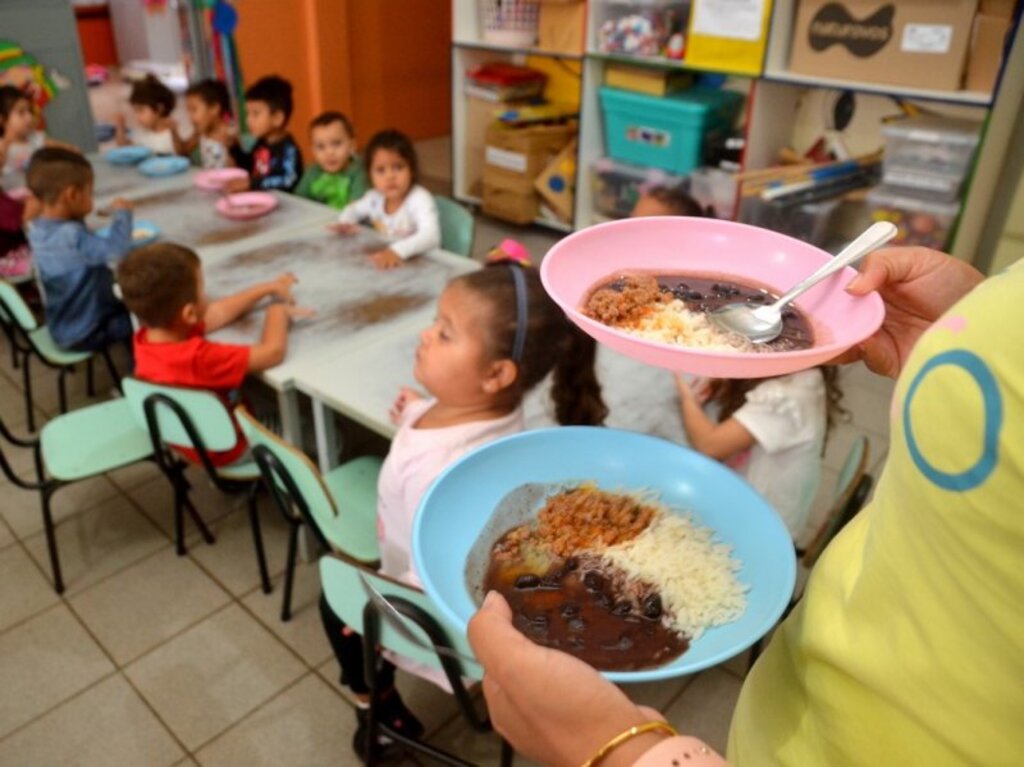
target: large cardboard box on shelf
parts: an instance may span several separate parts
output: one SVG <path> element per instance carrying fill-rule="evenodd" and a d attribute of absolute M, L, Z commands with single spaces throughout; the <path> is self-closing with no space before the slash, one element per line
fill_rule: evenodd
<path fill-rule="evenodd" d="M 518 224 L 528 224 L 534 222 L 540 214 L 539 197 L 532 189 L 528 190 L 512 189 L 494 185 L 485 184 L 482 199 L 482 208 L 485 213 L 503 220 Z"/>
<path fill-rule="evenodd" d="M 533 221 L 539 213 L 539 199 L 533 183 L 550 163 L 575 137 L 577 128 L 575 124 L 540 125 L 521 128 L 511 128 L 494 122 L 487 130 L 483 176 L 483 208 L 486 213 L 516 223 L 527 223 Z"/>
<path fill-rule="evenodd" d="M 1012 18 L 1018 0 L 980 0 L 978 12 L 983 15 L 1003 18 L 1008 20 Z"/>
<path fill-rule="evenodd" d="M 998 75 L 1006 39 L 1011 23 L 1011 18 L 979 14 L 975 20 L 971 48 L 966 69 L 964 88 L 970 91 L 991 92 L 994 88 Z"/>
<path fill-rule="evenodd" d="M 978 0 L 900 0 L 896 3 L 872 0 L 800 0 L 792 40 L 790 70 L 795 73 L 867 82 L 944 90 L 960 90 Z"/>
<path fill-rule="evenodd" d="M 464 149 L 464 188 L 468 194 L 478 197 L 482 195 L 486 136 L 488 129 L 496 120 L 496 115 L 515 107 L 515 102 L 495 102 L 467 95 L 465 101 L 465 123 L 466 127 Z"/>
<path fill-rule="evenodd" d="M 584 52 L 584 42 L 586 11 L 586 3 L 581 0 L 541 0 L 539 11 L 538 40 L 538 48 L 546 52 L 580 55 Z"/>

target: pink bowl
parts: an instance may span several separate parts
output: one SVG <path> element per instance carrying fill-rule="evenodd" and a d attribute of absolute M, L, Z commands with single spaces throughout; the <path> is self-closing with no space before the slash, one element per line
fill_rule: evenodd
<path fill-rule="evenodd" d="M 197 172 L 194 178 L 194 182 L 195 186 L 201 189 L 209 191 L 220 191 L 226 183 L 232 180 L 247 178 L 248 174 L 243 169 L 237 168 L 222 168 L 220 169 L 213 169 Z"/>
<path fill-rule="evenodd" d="M 710 351 L 645 340 L 606 326 L 583 315 L 580 308 L 592 288 L 622 271 L 639 270 L 667 273 L 709 273 L 765 286 L 780 294 L 830 260 L 831 255 L 809 244 L 772 231 L 738 223 L 705 218 L 661 217 L 620 220 L 593 226 L 562 239 L 548 252 L 541 265 L 541 276 L 546 290 L 582 330 L 612 349 L 647 364 L 678 371 L 723 378 L 758 378 L 786 374 L 819 366 L 872 335 L 884 320 L 884 305 L 877 293 L 856 299 L 843 290 L 857 272 L 848 267 L 804 294 L 795 303 L 811 320 L 816 340 L 814 347 L 800 351 L 753 353 Z"/>
<path fill-rule="evenodd" d="M 238 220 L 251 220 L 267 214 L 277 207 L 278 201 L 274 195 L 264 192 L 245 192 L 226 196 L 218 200 L 216 204 L 216 211 L 229 219 Z"/>

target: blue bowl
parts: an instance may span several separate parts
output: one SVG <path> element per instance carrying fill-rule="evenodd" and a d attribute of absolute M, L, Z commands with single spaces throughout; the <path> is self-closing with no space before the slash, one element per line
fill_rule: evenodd
<path fill-rule="evenodd" d="M 146 160 L 138 165 L 138 169 L 143 175 L 156 178 L 176 175 L 186 171 L 190 166 L 190 162 L 188 158 L 176 156 L 158 156 Z"/>
<path fill-rule="evenodd" d="M 115 165 L 133 165 L 138 163 L 150 156 L 152 152 L 147 147 L 141 146 L 130 145 L 126 146 L 116 147 L 109 150 L 103 155 L 105 160 L 109 163 Z"/>
<path fill-rule="evenodd" d="M 691 511 L 696 519 L 715 531 L 719 540 L 733 546 L 733 555 L 743 563 L 738 578 L 749 586 L 746 611 L 734 622 L 707 631 L 674 661 L 659 667 L 635 671 L 603 672 L 612 681 L 630 683 L 679 677 L 719 664 L 746 649 L 775 625 L 792 596 L 797 571 L 792 540 L 778 515 L 752 487 L 725 466 L 688 448 L 644 434 L 607 428 L 563 427 L 522 433 L 487 444 L 453 464 L 438 478 L 423 499 L 417 513 L 413 533 L 413 557 L 426 592 L 450 624 L 463 631 L 477 607 L 465 581 L 466 558 L 496 506 L 509 491 L 528 483 L 561 483 L 593 479 L 606 490 L 654 490 L 667 506 Z"/>
<path fill-rule="evenodd" d="M 161 232 L 159 228 L 155 223 L 145 220 L 138 220 L 133 222 L 133 234 L 137 232 L 146 232 L 145 236 L 140 237 L 136 240 L 133 236 L 131 247 L 134 248 L 149 244 L 157 240 L 160 236 Z M 97 230 L 96 234 L 100 236 L 108 237 L 112 228 L 108 225 Z"/>

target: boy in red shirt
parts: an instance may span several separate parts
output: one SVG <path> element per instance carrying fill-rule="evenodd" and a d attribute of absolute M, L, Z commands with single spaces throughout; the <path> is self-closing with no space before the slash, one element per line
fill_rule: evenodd
<path fill-rule="evenodd" d="M 240 387 L 247 374 L 271 368 L 282 362 L 285 356 L 290 318 L 309 313 L 292 306 L 291 288 L 297 280 L 292 274 L 284 274 L 272 281 L 261 283 L 228 297 L 208 301 L 205 295 L 202 269 L 198 256 L 188 248 L 170 243 L 159 243 L 133 250 L 118 266 L 117 277 L 124 303 L 144 326 L 134 335 L 135 377 L 153 383 L 212 390 L 229 404 L 231 394 Z M 209 341 L 205 336 L 244 315 L 264 298 L 277 299 L 267 309 L 261 340 L 253 346 L 225 344 Z M 210 454 L 215 466 L 234 463 L 246 450 L 246 442 L 239 431 L 238 443 L 232 450 Z M 199 460 L 194 451 L 180 448 L 191 460 Z"/>

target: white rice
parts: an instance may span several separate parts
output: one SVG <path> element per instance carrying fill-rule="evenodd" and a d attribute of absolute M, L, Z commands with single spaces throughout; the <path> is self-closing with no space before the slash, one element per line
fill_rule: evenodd
<path fill-rule="evenodd" d="M 676 299 L 669 302 L 652 305 L 649 312 L 645 311 L 642 317 L 616 327 L 644 339 L 670 344 L 717 351 L 756 352 L 760 349 L 742 336 L 721 330 L 704 313 L 690 310 L 682 300 Z"/>
<path fill-rule="evenodd" d="M 706 629 L 728 623 L 738 618 L 746 608 L 746 593 L 749 587 L 737 578 L 742 563 L 731 556 L 731 546 L 713 541 L 714 531 L 697 523 L 689 516 L 662 510 L 647 529 L 634 539 L 608 548 L 600 556 L 630 576 L 654 585 L 659 591 L 668 621 L 677 630 L 696 640 Z"/>

